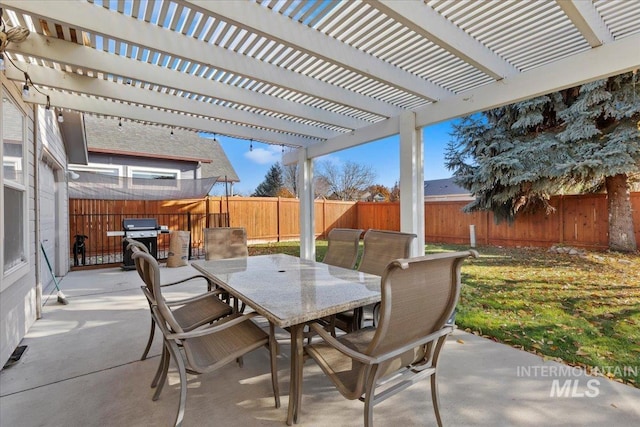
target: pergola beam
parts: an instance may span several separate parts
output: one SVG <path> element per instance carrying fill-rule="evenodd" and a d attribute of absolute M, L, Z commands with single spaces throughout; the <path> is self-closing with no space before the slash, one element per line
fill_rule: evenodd
<path fill-rule="evenodd" d="M 613 42 L 614 38 L 600 15 L 591 1 L 571 0 L 558 1 L 558 6 L 562 9 L 591 47 L 597 47 L 603 44 Z"/>
<path fill-rule="evenodd" d="M 351 129 L 366 126 L 369 122 L 339 114 L 333 112 L 296 103 L 261 93 L 239 88 L 213 80 L 188 76 L 180 72 L 80 45 L 55 38 L 43 36 L 34 33 L 19 45 L 10 44 L 7 50 L 12 52 L 78 68 L 94 70 L 108 75 L 121 76 L 125 79 L 150 83 L 159 86 L 258 108 L 263 109 L 267 106 L 269 110 L 291 116 Z"/>
<path fill-rule="evenodd" d="M 233 122 L 248 126 L 262 127 L 270 130 L 303 135 L 318 140 L 336 133 L 319 128 L 297 123 L 284 121 L 276 118 L 252 113 L 240 110 L 235 110 L 179 96 L 169 96 L 163 93 L 130 85 L 115 83 L 94 77 L 90 77 L 39 66 L 27 65 L 25 68 L 34 84 L 119 101 L 125 103 L 131 103 L 166 110 L 174 111 L 216 120 Z M 6 74 L 7 78 L 17 81 L 24 80 L 23 73 L 12 67 L 8 67 Z M 298 145 L 308 145 L 308 143 L 302 143 Z"/>
<path fill-rule="evenodd" d="M 416 110 L 416 127 L 422 127 L 502 106 L 563 89 L 580 85 L 587 82 L 631 71 L 640 67 L 640 33 L 557 61 L 463 93 L 438 102 L 427 105 Z M 353 132 L 330 139 L 322 143 L 310 145 L 307 150 L 310 156 L 315 157 L 329 154 L 393 135 L 398 133 L 397 118 L 392 118 Z M 396 120 L 395 125 L 391 122 Z"/>
<path fill-rule="evenodd" d="M 235 125 L 173 112 L 133 105 L 85 96 L 75 93 L 60 92 L 56 91 L 50 94 L 52 106 L 87 113 L 115 117 L 119 117 L 135 121 L 146 122 L 169 127 L 183 128 L 198 131 L 228 135 L 244 139 L 253 139 L 259 141 L 272 141 L 272 143 L 290 146 L 300 146 L 300 139 L 287 134 L 279 134 L 269 131 L 243 127 Z M 42 105 L 46 105 L 46 97 L 36 92 L 29 98 L 28 102 Z"/>
<path fill-rule="evenodd" d="M 424 37 L 488 75 L 497 80 L 517 74 L 518 70 L 506 61 L 456 26 L 450 21 L 421 1 L 375 0 L 363 0 L 413 31 Z"/>
<path fill-rule="evenodd" d="M 48 7 L 47 2 L 7 0 L 2 3 L 16 11 L 54 21 L 70 27 L 133 45 L 159 52 L 194 63 L 202 64 L 283 88 L 306 94 L 342 105 L 386 117 L 394 116 L 400 113 L 401 109 L 390 104 L 294 72 L 236 53 L 225 48 L 206 43 L 191 37 L 178 37 L 172 32 L 161 27 L 83 2 L 74 3 L 72 11 L 62 7 Z M 207 58 L 215 58 L 215 62 L 209 62 Z"/>
<path fill-rule="evenodd" d="M 275 40 L 282 44 L 350 70 L 386 84 L 421 97 L 436 100 L 451 96 L 451 92 L 429 81 L 407 72 L 360 50 L 352 47 L 335 39 L 328 37 L 309 27 L 302 25 L 282 15 L 271 13 L 262 6 L 249 2 L 242 1 L 220 2 L 205 0 L 173 0 L 178 3 L 206 14 L 212 14 L 220 19 L 261 35 L 266 38 Z"/>

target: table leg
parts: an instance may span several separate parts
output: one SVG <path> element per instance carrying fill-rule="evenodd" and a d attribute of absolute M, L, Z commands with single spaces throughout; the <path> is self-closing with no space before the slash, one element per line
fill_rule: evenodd
<path fill-rule="evenodd" d="M 290 376 L 289 405 L 288 410 L 287 425 L 292 425 L 297 422 L 299 409 L 301 401 L 302 389 L 303 354 L 303 333 L 304 325 L 293 325 L 290 330 L 291 342 L 291 365 Z"/>

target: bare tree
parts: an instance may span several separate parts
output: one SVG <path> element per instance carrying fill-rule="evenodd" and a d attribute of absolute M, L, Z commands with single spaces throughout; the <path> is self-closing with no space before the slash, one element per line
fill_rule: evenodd
<path fill-rule="evenodd" d="M 283 185 L 294 197 L 298 197 L 298 186 L 297 182 L 298 176 L 298 163 L 293 163 L 288 165 L 282 165 L 282 171 Z"/>
<path fill-rule="evenodd" d="M 341 200 L 356 200 L 366 191 L 368 187 L 372 186 L 376 178 L 376 174 L 371 166 L 348 161 L 339 165 L 333 162 L 325 161 L 319 163 L 317 176 L 325 181 L 328 185 L 330 195 Z"/>

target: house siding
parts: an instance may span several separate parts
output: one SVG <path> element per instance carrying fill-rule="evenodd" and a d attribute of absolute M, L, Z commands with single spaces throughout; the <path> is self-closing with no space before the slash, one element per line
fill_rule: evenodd
<path fill-rule="evenodd" d="M 172 159 L 159 159 L 135 157 L 102 153 L 95 153 L 89 152 L 89 163 L 96 163 L 109 165 L 156 168 L 161 169 L 175 169 L 180 170 L 180 179 L 195 179 L 195 176 L 197 164 L 193 162 L 170 160 Z M 126 170 L 123 172 L 126 174 Z"/>
<path fill-rule="evenodd" d="M 22 339 L 36 318 L 35 251 L 34 238 L 35 234 L 34 161 L 34 109 L 22 102 L 20 93 L 13 83 L 1 76 L 2 90 L 8 90 L 16 102 L 27 114 L 27 149 L 25 153 L 25 166 L 28 172 L 28 183 L 27 187 L 28 209 L 28 272 L 0 292 L 0 366 L 3 366 Z"/>
<path fill-rule="evenodd" d="M 42 148 L 46 146 L 51 158 L 61 160 L 58 166 L 62 169 L 56 175 L 64 174 L 66 166 L 66 156 L 54 112 L 22 102 L 20 90 L 0 74 L 1 91 L 7 90 L 22 109 L 26 112 L 27 130 L 26 137 L 25 166 L 28 172 L 28 182 L 26 195 L 28 202 L 28 249 L 27 254 L 28 272 L 0 292 L 0 370 L 37 318 L 37 282 L 41 277 L 38 270 L 40 252 L 36 234 L 37 217 L 36 212 L 36 168 L 40 167 L 42 156 Z M 66 182 L 58 187 L 63 189 L 58 195 L 58 200 L 65 198 L 65 203 L 58 203 L 56 215 L 59 220 L 55 222 L 63 225 L 65 240 L 68 233 L 68 205 L 66 194 Z M 53 212 L 44 212 L 40 215 L 51 215 Z M 64 244 L 62 244 L 58 250 L 64 250 Z"/>

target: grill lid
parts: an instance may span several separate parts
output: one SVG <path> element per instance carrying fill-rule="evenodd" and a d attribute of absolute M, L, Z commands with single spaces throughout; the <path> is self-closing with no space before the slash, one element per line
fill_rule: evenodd
<path fill-rule="evenodd" d="M 127 218 L 123 220 L 123 230 L 156 230 L 160 228 L 156 219 L 154 218 Z"/>

